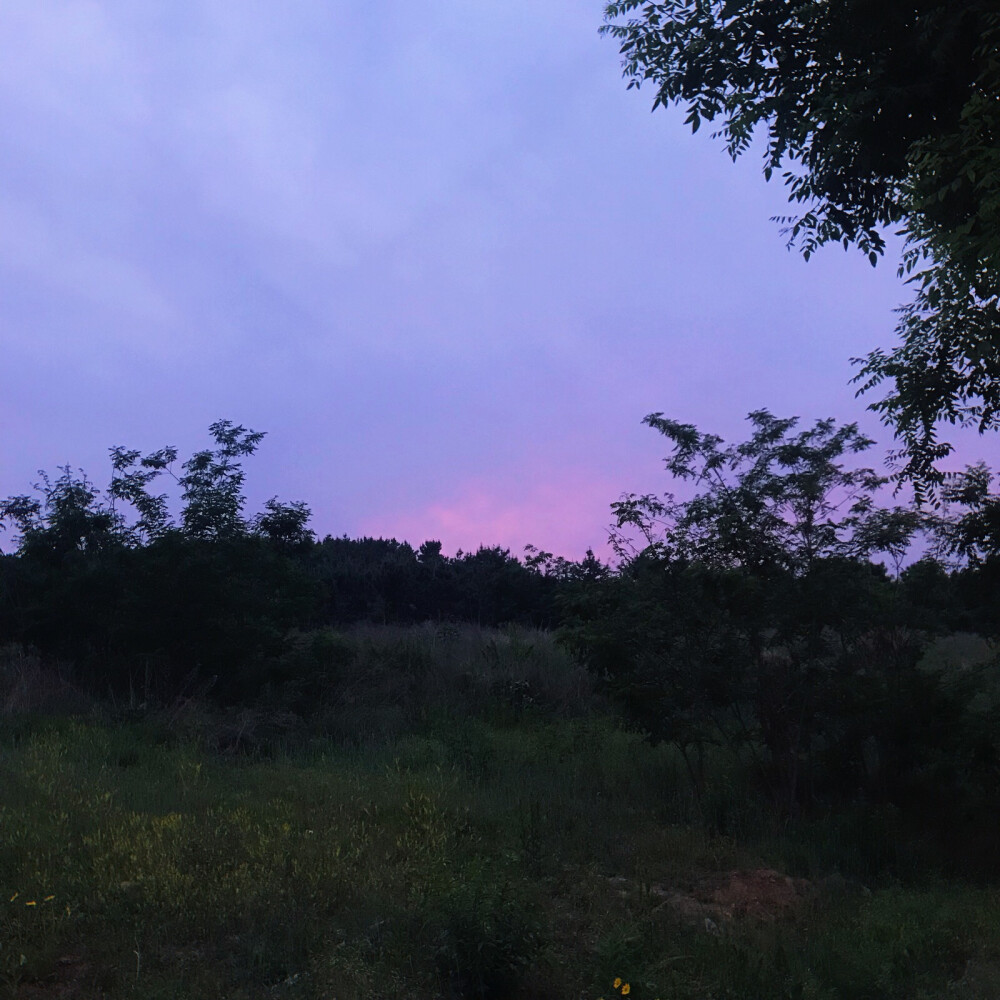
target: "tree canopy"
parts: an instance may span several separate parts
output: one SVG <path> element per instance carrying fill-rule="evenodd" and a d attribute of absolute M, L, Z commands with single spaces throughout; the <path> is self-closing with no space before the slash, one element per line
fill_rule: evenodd
<path fill-rule="evenodd" d="M 779 0 L 624 0 L 606 5 L 603 31 L 618 40 L 630 89 L 648 81 L 656 88 L 653 105 L 681 103 L 694 130 L 704 121 L 722 121 L 716 132 L 734 159 L 749 150 L 755 137 L 765 133 L 764 172 L 768 179 L 779 170 L 801 214 L 780 219 L 790 240 L 807 258 L 822 244 L 838 242 L 861 249 L 874 265 L 885 248 L 883 229 L 898 224 L 908 241 L 901 271 L 916 284 L 916 298 L 900 311 L 900 344 L 893 352 L 875 351 L 859 361 L 862 393 L 887 383 L 888 393 L 872 406 L 897 431 L 900 473 L 925 486 L 940 478 L 933 463 L 950 453 L 950 445 L 936 440 L 939 423 L 973 424 L 982 431 L 1000 426 L 1000 368 L 997 301 L 1000 284 L 1000 17 L 995 0 Z"/>
<path fill-rule="evenodd" d="M 765 409 L 747 415 L 754 432 L 746 442 L 727 446 L 721 438 L 654 412 L 643 421 L 671 441 L 673 452 L 664 464 L 674 478 L 693 483 L 699 491 L 695 497 L 679 503 L 673 496 L 627 495 L 611 506 L 619 529 L 612 539 L 620 556 L 628 558 L 631 543 L 621 528 L 637 528 L 645 542 L 644 555 L 692 561 L 723 569 L 737 568 L 752 575 L 809 574 L 819 561 L 837 558 L 860 559 L 884 552 L 898 562 L 919 527 L 919 519 L 907 508 L 878 508 L 875 494 L 887 481 L 870 468 L 845 468 L 844 458 L 866 451 L 875 443 L 860 433 L 856 423 L 838 427 L 832 419 L 818 420 L 812 428 L 796 431 L 798 418 L 777 418 Z"/>

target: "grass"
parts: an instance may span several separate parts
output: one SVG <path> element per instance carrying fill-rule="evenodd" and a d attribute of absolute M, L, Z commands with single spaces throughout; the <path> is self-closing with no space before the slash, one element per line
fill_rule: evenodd
<path fill-rule="evenodd" d="M 461 676 L 459 653 L 443 668 L 433 658 L 416 671 L 429 695 L 353 740 L 340 727 L 370 696 L 360 685 L 359 655 L 352 660 L 354 701 L 333 703 L 334 735 L 309 725 L 267 727 L 264 713 L 242 722 L 244 741 L 218 738 L 240 727 L 239 719 L 195 710 L 147 713 L 137 720 L 11 713 L 0 725 L 0 994 L 13 998 L 532 998 L 609 998 L 619 977 L 636 1000 L 882 1000 L 988 1000 L 1000 978 L 1000 895 L 995 887 L 947 880 L 905 860 L 890 817 L 842 816 L 808 826 L 778 828 L 729 763 L 711 767 L 712 822 L 698 811 L 678 755 L 624 730 L 593 704 L 525 706 L 516 664 L 541 672 L 538 661 L 501 640 L 484 656 L 467 634 L 470 710 L 435 695 L 443 669 Z M 712 911 L 711 918 L 674 904 L 735 872 L 765 868 L 805 876 L 811 881 L 800 905 L 769 920 Z M 358 636 L 369 669 L 395 655 L 400 670 L 412 636 Z M 373 669 L 375 688 L 402 683 Z M 493 684 L 501 668 L 511 683 Z"/>

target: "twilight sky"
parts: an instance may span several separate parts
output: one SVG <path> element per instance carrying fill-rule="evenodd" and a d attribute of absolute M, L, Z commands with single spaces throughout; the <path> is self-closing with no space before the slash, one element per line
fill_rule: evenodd
<path fill-rule="evenodd" d="M 691 137 L 678 110 L 649 113 L 652 91 L 626 92 L 614 41 L 597 37 L 603 4 L 578 0 L 373 0 L 359 5 L 320 0 L 181 0 L 3 0 L 0 23 L 0 497 L 26 491 L 37 470 L 72 462 L 103 486 L 109 477 L 108 446 L 179 446 L 182 457 L 207 444 L 207 426 L 221 416 L 269 434 L 247 468 L 251 505 L 275 494 L 309 503 L 318 533 L 443 540 L 446 552 L 499 543 L 519 552 L 529 542 L 572 558 L 604 549 L 609 503 L 624 491 L 666 490 L 663 440 L 639 423 L 652 410 L 737 438 L 749 409 L 859 421 L 888 447 L 890 437 L 853 397 L 848 358 L 892 342 L 893 309 L 905 296 L 891 259 L 873 270 L 861 256 L 830 248 L 807 264 L 788 250 L 769 217 L 787 211 L 781 185 L 765 185 L 754 155 L 734 166 L 707 134 Z"/>

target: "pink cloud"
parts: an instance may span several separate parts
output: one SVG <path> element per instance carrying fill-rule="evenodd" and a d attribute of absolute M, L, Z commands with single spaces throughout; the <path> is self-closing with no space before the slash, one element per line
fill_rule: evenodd
<path fill-rule="evenodd" d="M 528 476 L 496 481 L 472 479 L 459 486 L 450 498 L 434 502 L 421 509 L 403 512 L 384 511 L 362 522 L 360 534 L 405 539 L 415 546 L 428 539 L 441 540 L 445 553 L 454 554 L 456 550 L 474 551 L 481 546 L 509 548 L 514 555 L 521 556 L 525 545 L 530 544 L 570 559 L 580 559 L 589 547 L 602 559 L 608 557 L 607 527 L 610 522 L 609 504 L 622 492 L 615 484 L 574 472 L 557 479 L 532 479 Z"/>

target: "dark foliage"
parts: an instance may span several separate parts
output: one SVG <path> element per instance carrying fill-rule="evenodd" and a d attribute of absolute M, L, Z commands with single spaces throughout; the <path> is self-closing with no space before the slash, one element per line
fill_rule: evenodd
<path fill-rule="evenodd" d="M 899 190 L 910 173 L 913 144 L 957 130 L 963 110 L 973 94 L 979 71 L 978 53 L 987 6 L 979 0 L 865 3 L 857 0 L 778 2 L 751 0 L 669 0 L 659 3 L 630 0 L 606 6 L 606 31 L 619 40 L 630 87 L 649 80 L 657 88 L 655 104 L 678 102 L 686 105 L 691 126 L 722 118 L 720 133 L 734 158 L 748 149 L 757 126 L 767 127 L 766 174 L 797 162 L 803 169 L 784 174 L 792 201 L 812 205 L 805 215 L 791 222 L 793 238 L 800 239 L 807 254 L 828 240 L 856 242 L 866 254 L 883 250 L 879 228 L 905 218 Z"/>
<path fill-rule="evenodd" d="M 993 0 L 735 0 L 627 0 L 606 4 L 604 31 L 618 40 L 629 88 L 648 82 L 656 88 L 653 105 L 684 104 L 694 131 L 704 121 L 721 122 L 717 133 L 734 159 L 750 149 L 755 138 L 766 136 L 764 174 L 781 171 L 792 203 L 805 209 L 800 215 L 779 220 L 807 258 L 823 243 L 855 244 L 875 264 L 884 249 L 883 227 L 900 224 L 908 244 L 900 272 L 916 285 L 915 299 L 900 310 L 899 345 L 892 351 L 875 350 L 859 361 L 861 392 L 887 387 L 887 394 L 872 405 L 899 437 L 899 473 L 929 494 L 942 480 L 935 464 L 953 449 L 936 435 L 940 423 L 974 425 L 982 431 L 1000 426 L 1000 381 L 996 364 L 1000 283 L 1000 12 Z"/>
<path fill-rule="evenodd" d="M 349 740 L 391 731 L 442 711 L 500 712 L 507 718 L 581 701 L 577 666 L 549 657 L 536 662 L 522 628 L 462 653 L 456 624 L 559 627 L 562 641 L 631 725 L 679 750 L 705 821 L 726 827 L 712 783 L 724 767 L 753 781 L 779 817 L 794 819 L 847 805 L 961 817 L 986 831 L 989 797 L 1000 776 L 1000 660 L 992 643 L 1000 633 L 1000 537 L 989 472 L 978 466 L 954 479 L 935 513 L 877 504 L 885 480 L 857 460 L 872 444 L 854 426 L 823 419 L 807 429 L 762 410 L 751 414 L 749 439 L 735 445 L 654 413 L 645 422 L 671 442 L 667 471 L 688 484 L 689 499 L 628 495 L 613 505 L 620 565 L 613 572 L 591 554 L 576 564 L 530 548 L 522 562 L 500 547 L 445 557 L 438 541 L 414 547 L 389 539 L 313 538 L 305 505 L 271 499 L 255 517 L 244 514 L 242 458 L 253 453 L 262 436 L 222 420 L 211 429 L 216 444 L 182 466 L 179 519 L 150 487 L 177 457 L 172 448 L 145 457 L 116 448 L 113 487 L 104 494 L 68 467 L 34 492 L 0 502 L 0 516 L 18 532 L 18 552 L 0 557 L 0 642 L 34 650 L 80 689 L 131 707 L 205 699 L 233 720 L 226 746 L 254 747 L 249 720 L 269 711 L 279 731 L 308 718 Z M 466 923 L 449 922 L 441 965 L 460 993 L 488 996 L 514 975 L 502 942 L 522 926 Z M 927 538 L 925 558 L 903 567 L 909 543 L 920 532 Z M 408 634 L 395 627 L 434 622 Z"/>
<path fill-rule="evenodd" d="M 973 469 L 967 494 L 951 496 L 958 509 L 929 518 L 907 509 L 883 510 L 874 503 L 882 480 L 867 469 L 846 468 L 842 459 L 871 445 L 853 429 L 822 420 L 805 433 L 763 411 L 749 416 L 754 432 L 748 441 L 733 446 L 657 414 L 646 419 L 674 446 L 666 468 L 697 487 L 691 499 L 626 496 L 614 506 L 620 527 L 615 539 L 626 560 L 614 577 L 577 587 L 562 598 L 564 641 L 586 664 L 627 716 L 654 740 L 671 742 L 681 752 L 698 795 L 707 804 L 712 761 L 721 753 L 752 774 L 783 817 L 860 800 L 920 815 L 931 803 L 941 816 L 982 809 L 1000 773 L 996 648 L 971 660 L 934 654 L 937 639 L 959 631 L 997 637 L 997 554 L 989 531 L 991 503 Z M 937 550 L 977 556 L 973 563 L 951 570 L 929 556 L 901 570 L 899 559 L 918 528 L 937 539 Z M 895 575 L 870 557 L 881 550 L 896 569 Z"/>
<path fill-rule="evenodd" d="M 223 703 L 252 701 L 290 679 L 303 655 L 301 632 L 361 622 L 401 624 L 437 621 L 548 626 L 556 624 L 555 596 L 560 585 L 577 573 L 572 564 L 535 551 L 524 563 L 499 546 L 445 557 L 440 542 L 427 541 L 417 549 L 391 539 L 314 538 L 307 505 L 271 498 L 257 515 L 246 517 L 242 459 L 252 455 L 265 435 L 223 420 L 209 428 L 215 446 L 197 453 L 173 473 L 178 451 L 170 446 L 148 455 L 119 447 L 112 449 L 113 478 L 106 493 L 68 466 L 54 480 L 42 473 L 34 492 L 0 501 L 0 523 L 17 531 L 17 554 L 0 556 L 0 642 L 18 642 L 71 665 L 75 680 L 96 693 L 145 702 L 205 691 Z M 174 522 L 167 494 L 153 492 L 162 477 L 176 481 L 181 515 Z M 604 570 L 591 555 L 580 574 Z M 297 700 L 305 705 L 309 693 L 304 687 Z"/>

